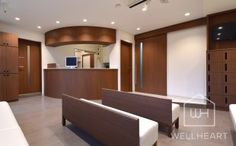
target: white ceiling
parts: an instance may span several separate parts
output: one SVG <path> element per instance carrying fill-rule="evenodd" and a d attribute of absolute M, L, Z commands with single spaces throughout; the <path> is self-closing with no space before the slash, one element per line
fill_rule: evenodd
<path fill-rule="evenodd" d="M 220 11 L 222 6 L 222 9 L 230 9 L 231 7 L 236 8 L 236 0 L 219 0 L 215 3 L 215 0 L 172 0 L 167 4 L 161 4 L 159 0 L 152 0 L 149 9 L 145 12 L 141 11 L 143 5 L 130 9 L 122 3 L 121 7 L 116 8 L 114 4 L 120 3 L 121 0 L 8 0 L 8 11 L 5 15 L 1 8 L 0 15 L 0 21 L 7 23 L 16 25 L 30 30 L 34 30 L 44 32 L 57 28 L 67 26 L 72 26 L 87 25 L 117 28 L 128 32 L 132 34 L 135 34 L 151 30 L 170 25 L 194 19 L 202 17 L 211 12 Z M 192 13 L 188 18 L 183 15 L 187 12 Z M 85 17 L 89 21 L 86 23 L 82 22 Z M 211 3 L 218 4 L 215 9 L 211 4 Z M 15 17 L 21 18 L 21 21 L 15 21 Z M 61 21 L 61 24 L 55 24 L 56 19 L 57 20 Z M 42 26 L 41 30 L 36 29 L 38 25 Z M 110 24 L 111 21 L 116 21 L 115 25 Z M 138 26 L 142 29 L 139 31 L 135 30 Z M 207 9 L 209 4 L 210 10 Z M 224 6 L 225 2 L 228 6 Z M 222 1 L 224 1 L 223 5 L 222 5 Z"/>

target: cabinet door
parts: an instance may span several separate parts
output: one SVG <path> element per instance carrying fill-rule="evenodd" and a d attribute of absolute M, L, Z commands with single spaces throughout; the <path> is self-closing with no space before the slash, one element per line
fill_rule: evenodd
<path fill-rule="evenodd" d="M 3 77 L 6 77 L 2 74 L 0 74 L 0 101 L 3 101 L 5 98 L 6 91 L 3 89 L 5 89 L 4 85 L 5 81 L 4 82 L 5 78 Z"/>
<path fill-rule="evenodd" d="M 18 98 L 18 92 L 19 82 L 18 84 L 19 80 L 18 82 L 19 78 L 18 80 L 18 74 L 7 74 L 9 75 L 5 76 L 6 78 L 5 82 L 6 90 L 6 96 L 5 100 L 8 101 L 17 100 Z"/>
<path fill-rule="evenodd" d="M 5 35 L 6 37 L 6 33 L 2 32 L 0 32 L 0 46 L 3 46 L 7 44 L 5 44 L 6 42 L 5 37 L 6 39 Z"/>
<path fill-rule="evenodd" d="M 7 45 L 7 46 L 14 47 L 18 47 L 18 39 L 17 35 L 8 33 L 6 33 L 5 38 Z"/>
<path fill-rule="evenodd" d="M 6 50 L 6 69 L 8 73 L 18 73 L 18 48 L 14 47 L 7 47 Z"/>
<path fill-rule="evenodd" d="M 7 49 L 3 46 L 0 46 L 0 73 L 4 73 L 6 69 L 5 66 L 5 57 L 6 59 L 5 54 L 5 49 Z"/>

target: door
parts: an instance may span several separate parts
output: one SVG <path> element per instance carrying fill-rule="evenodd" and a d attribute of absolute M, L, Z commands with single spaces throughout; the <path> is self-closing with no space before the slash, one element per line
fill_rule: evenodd
<path fill-rule="evenodd" d="M 136 57 L 136 78 L 135 76 L 136 82 L 136 91 L 141 92 L 165 95 L 167 94 L 167 40 L 166 35 L 159 35 L 161 36 L 156 36 L 137 41 L 136 42 L 136 47 L 135 51 Z"/>
<path fill-rule="evenodd" d="M 5 92 L 4 87 L 5 89 L 4 85 L 5 81 L 4 82 L 5 78 L 3 77 L 6 77 L 2 74 L 0 74 L 0 101 L 3 101 L 5 97 Z"/>
<path fill-rule="evenodd" d="M 5 38 L 4 40 L 5 36 L 5 33 L 1 32 L 0 33 L 0 46 L 6 45 L 5 44 Z"/>
<path fill-rule="evenodd" d="M 8 33 L 6 33 L 5 38 L 7 45 L 7 46 L 14 47 L 18 47 L 18 36 L 14 34 Z"/>
<path fill-rule="evenodd" d="M 124 41 L 121 41 L 121 90 L 124 91 L 132 91 L 132 44 Z"/>
<path fill-rule="evenodd" d="M 9 73 L 18 73 L 18 48 L 14 47 L 7 47 L 5 48 L 5 52 L 6 58 L 5 56 L 6 60 L 6 72 Z"/>
<path fill-rule="evenodd" d="M 82 68 L 94 68 L 94 54 L 84 54 L 86 55 L 82 55 Z"/>
<path fill-rule="evenodd" d="M 41 92 L 41 43 L 22 39 L 19 39 L 19 93 L 22 94 L 38 92 Z"/>
<path fill-rule="evenodd" d="M 0 73 L 5 73 L 5 68 L 6 70 L 5 65 L 6 67 L 5 62 L 5 47 L 4 46 L 0 46 Z"/>
<path fill-rule="evenodd" d="M 8 98 L 4 100 L 8 101 L 18 100 L 16 99 L 18 99 L 19 85 L 19 81 L 18 74 L 7 74 L 5 77 L 6 98 Z"/>

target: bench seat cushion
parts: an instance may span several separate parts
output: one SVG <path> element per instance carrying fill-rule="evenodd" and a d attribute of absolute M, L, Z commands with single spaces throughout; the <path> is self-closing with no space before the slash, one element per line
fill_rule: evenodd
<path fill-rule="evenodd" d="M 234 128 L 235 132 L 236 130 L 236 104 L 231 104 L 229 107 L 231 117 Z"/>
<path fill-rule="evenodd" d="M 151 146 L 157 141 L 158 137 L 158 123 L 154 121 L 138 116 L 130 113 L 126 112 L 113 108 L 97 103 L 90 101 L 89 101 L 85 99 L 81 99 L 81 100 L 95 105 L 105 109 L 117 112 L 121 114 L 123 114 L 127 116 L 134 117 L 139 119 L 139 132 L 140 142 L 140 146 Z"/>
<path fill-rule="evenodd" d="M 178 117 L 179 119 L 180 111 L 180 105 L 178 104 L 172 103 L 172 122 L 174 122 Z"/>
<path fill-rule="evenodd" d="M 29 146 L 27 141 L 25 138 L 23 133 L 16 120 L 8 103 L 6 102 L 0 102 L 0 139 L 0 146 Z"/>

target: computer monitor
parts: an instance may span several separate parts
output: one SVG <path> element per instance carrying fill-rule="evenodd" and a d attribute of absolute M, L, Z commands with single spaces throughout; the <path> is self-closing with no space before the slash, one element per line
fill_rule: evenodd
<path fill-rule="evenodd" d="M 77 66 L 77 57 L 73 56 L 69 56 L 65 57 L 65 67 L 72 68 L 76 68 Z"/>

